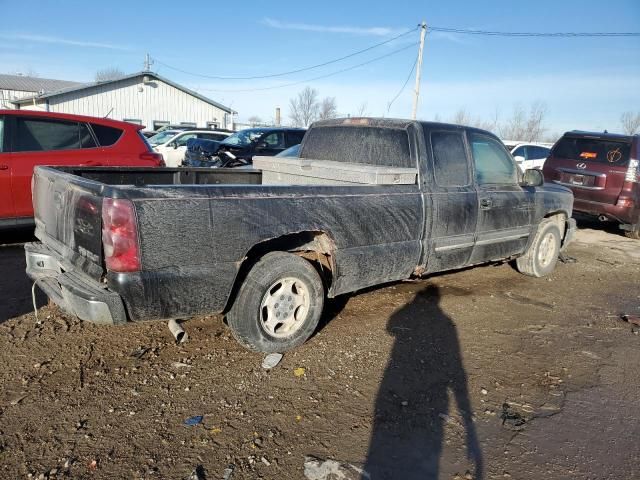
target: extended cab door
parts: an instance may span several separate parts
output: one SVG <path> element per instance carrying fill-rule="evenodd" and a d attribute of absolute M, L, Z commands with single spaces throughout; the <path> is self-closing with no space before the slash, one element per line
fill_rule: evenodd
<path fill-rule="evenodd" d="M 427 226 L 425 251 L 430 252 L 426 266 L 428 272 L 442 271 L 467 265 L 473 251 L 477 223 L 478 211 L 477 193 L 472 178 L 472 171 L 466 147 L 463 129 L 447 130 L 429 130 L 424 127 L 426 151 L 431 160 L 432 167 L 428 169 L 433 172 L 430 191 L 431 203 L 431 223 L 431 236 Z"/>
<path fill-rule="evenodd" d="M 534 191 L 524 191 L 519 184 L 516 164 L 500 141 L 489 135 L 472 131 L 467 133 L 474 164 L 476 185 L 478 194 L 478 220 L 476 241 L 470 263 L 477 263 L 503 259 L 523 252 L 531 231 L 531 220 L 534 203 Z"/>
<path fill-rule="evenodd" d="M 13 222 L 13 218 L 15 214 L 13 203 L 11 183 L 11 156 L 8 152 L 8 141 L 5 140 L 5 135 L 7 131 L 5 127 L 5 117 L 0 115 L 0 226 L 4 225 L 8 225 Z"/>

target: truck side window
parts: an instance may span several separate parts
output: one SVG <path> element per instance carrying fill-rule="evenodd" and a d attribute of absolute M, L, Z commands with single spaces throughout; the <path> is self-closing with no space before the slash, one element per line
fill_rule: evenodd
<path fill-rule="evenodd" d="M 517 184 L 517 179 L 516 166 L 511 156 L 505 149 L 500 142 L 490 137 L 476 133 L 470 133 L 470 140 L 471 148 L 476 170 L 476 179 L 478 184 Z"/>
<path fill-rule="evenodd" d="M 434 164 L 434 172 L 436 184 L 443 187 L 454 186 L 467 186 L 470 182 L 467 161 L 462 134 L 455 132 L 431 132 L 431 143 L 433 152 Z"/>
<path fill-rule="evenodd" d="M 37 151 L 65 150 L 81 148 L 79 124 L 77 122 L 43 119 L 16 118 L 16 130 L 14 151 L 18 152 Z"/>

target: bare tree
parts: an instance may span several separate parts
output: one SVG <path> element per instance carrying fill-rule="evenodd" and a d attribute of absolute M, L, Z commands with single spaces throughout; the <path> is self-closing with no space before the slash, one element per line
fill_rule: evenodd
<path fill-rule="evenodd" d="M 117 67 L 109 67 L 104 69 L 98 70 L 95 75 L 95 82 L 101 82 L 113 80 L 124 77 L 125 73 Z"/>
<path fill-rule="evenodd" d="M 537 141 L 541 140 L 545 131 L 544 124 L 544 120 L 546 113 L 546 107 L 544 103 L 538 101 L 531 104 L 528 114 L 521 105 L 515 105 L 511 118 L 499 127 L 500 136 L 504 139 L 524 141 Z"/>
<path fill-rule="evenodd" d="M 451 120 L 452 123 L 459 125 L 468 125 L 470 122 L 470 118 L 468 114 L 464 108 L 460 108 L 453 116 Z"/>
<path fill-rule="evenodd" d="M 362 102 L 356 110 L 353 116 L 358 117 L 364 117 L 368 115 L 368 103 L 366 102 Z"/>
<path fill-rule="evenodd" d="M 335 97 L 325 97 L 320 104 L 319 108 L 318 119 L 322 120 L 334 118 L 338 116 L 336 101 Z"/>
<path fill-rule="evenodd" d="M 527 118 L 525 126 L 526 130 L 527 141 L 540 141 L 545 130 L 543 122 L 547 111 L 546 105 L 540 101 L 536 101 L 531 105 L 528 117 Z"/>
<path fill-rule="evenodd" d="M 640 112 L 634 113 L 630 111 L 622 113 L 620 120 L 622 126 L 623 132 L 628 135 L 633 135 L 640 130 Z"/>
<path fill-rule="evenodd" d="M 320 108 L 318 100 L 318 91 L 310 87 L 307 87 L 299 93 L 295 99 L 290 99 L 289 108 L 290 106 L 290 111 L 289 115 L 291 119 L 292 126 L 303 127 L 308 127 L 318 116 Z"/>
<path fill-rule="evenodd" d="M 258 124 L 262 123 L 262 118 L 256 115 L 251 115 L 253 116 L 248 117 L 248 121 L 252 126 L 256 126 L 254 125 Z"/>

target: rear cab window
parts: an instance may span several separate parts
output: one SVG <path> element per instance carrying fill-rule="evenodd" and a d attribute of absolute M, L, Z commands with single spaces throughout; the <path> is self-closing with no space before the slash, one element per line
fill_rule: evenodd
<path fill-rule="evenodd" d="M 553 156 L 573 160 L 577 162 L 592 162 L 626 167 L 629 162 L 631 145 L 628 143 L 601 139 L 587 138 L 563 137 L 556 145 L 553 150 Z"/>
<path fill-rule="evenodd" d="M 386 128 L 363 126 L 339 126 L 313 127 L 305 133 L 303 147 L 299 155 L 304 158 L 373 165 L 412 168 L 416 168 L 416 159 L 412 157 L 407 130 L 398 128 Z"/>

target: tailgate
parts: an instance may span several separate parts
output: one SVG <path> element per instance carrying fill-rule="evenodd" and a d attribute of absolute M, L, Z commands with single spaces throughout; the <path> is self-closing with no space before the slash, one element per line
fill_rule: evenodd
<path fill-rule="evenodd" d="M 60 255 L 63 262 L 80 270 L 99 280 L 103 273 L 102 231 L 101 224 L 102 196 L 95 192 L 98 183 L 49 168 L 36 167 L 33 179 L 33 200 L 36 229 L 36 237 Z"/>

